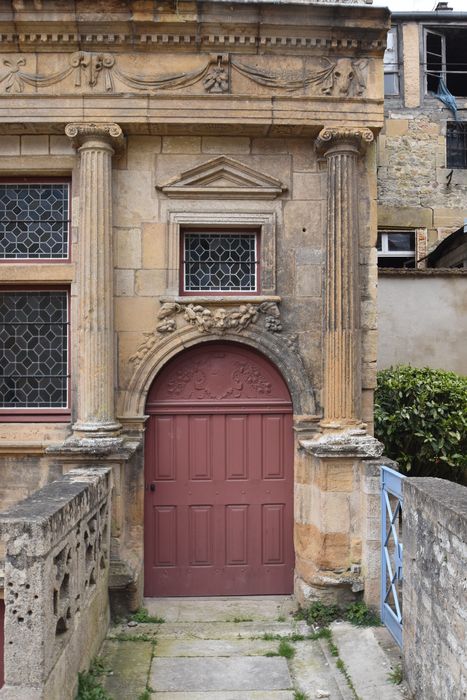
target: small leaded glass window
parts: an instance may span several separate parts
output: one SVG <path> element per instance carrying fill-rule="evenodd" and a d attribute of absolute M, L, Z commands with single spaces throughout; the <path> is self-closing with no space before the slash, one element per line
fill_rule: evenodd
<path fill-rule="evenodd" d="M 0 409 L 62 409 L 67 407 L 68 367 L 68 306 L 67 291 L 0 291 Z"/>
<path fill-rule="evenodd" d="M 252 293 L 258 291 L 258 234 L 252 231 L 246 232 L 215 231 L 211 232 L 192 231 L 183 233 L 183 291 L 191 293 Z"/>
<path fill-rule="evenodd" d="M 69 184 L 64 182 L 58 183 L 0 183 L 0 259 L 68 259 L 69 217 Z"/>

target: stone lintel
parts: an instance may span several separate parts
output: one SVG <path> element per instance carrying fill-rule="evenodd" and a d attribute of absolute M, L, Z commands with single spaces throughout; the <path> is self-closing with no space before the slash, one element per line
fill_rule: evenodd
<path fill-rule="evenodd" d="M 337 434 L 332 433 L 323 435 L 313 440 L 301 440 L 300 445 L 305 451 L 314 456 L 327 459 L 352 457 L 366 459 L 377 458 L 382 455 L 384 448 L 383 444 L 363 431 L 357 429 L 345 431 Z"/>
<path fill-rule="evenodd" d="M 125 144 L 125 139 L 121 127 L 115 123 L 102 123 L 84 122 L 82 123 L 70 123 L 65 128 L 65 133 L 70 139 L 77 150 L 89 141 L 101 141 L 109 145 L 117 155 L 124 150 Z"/>
<path fill-rule="evenodd" d="M 367 146 L 373 142 L 374 138 L 373 132 L 369 128 L 343 127 L 325 127 L 320 132 L 315 142 L 315 147 L 319 156 L 326 156 L 333 152 L 351 151 L 357 154 L 362 154 Z"/>

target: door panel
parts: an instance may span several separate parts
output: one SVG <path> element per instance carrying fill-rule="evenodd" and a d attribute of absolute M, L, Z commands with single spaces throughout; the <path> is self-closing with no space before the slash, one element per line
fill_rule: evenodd
<path fill-rule="evenodd" d="M 167 385 L 172 388 L 180 385 L 180 377 L 186 378 L 188 370 L 167 366 L 149 395 L 145 458 L 145 595 L 150 596 L 239 595 L 291 593 L 294 562 L 293 541 L 293 475 L 292 418 L 290 401 L 281 377 L 267 361 L 248 350 L 233 351 L 223 343 L 221 348 L 188 351 L 197 367 L 195 378 L 197 389 L 203 396 L 194 402 L 181 398 L 169 400 L 164 395 Z M 248 379 L 247 396 L 242 396 L 241 387 L 244 376 L 257 377 L 259 372 L 262 393 L 266 385 L 272 388 L 270 398 L 255 398 Z M 231 373 L 236 372 L 233 383 L 237 395 L 234 400 L 223 384 L 231 382 Z M 255 363 L 252 375 L 245 367 L 245 361 L 251 362 Z M 220 402 L 210 386 L 225 397 Z M 214 380 L 210 385 L 210 369 Z"/>

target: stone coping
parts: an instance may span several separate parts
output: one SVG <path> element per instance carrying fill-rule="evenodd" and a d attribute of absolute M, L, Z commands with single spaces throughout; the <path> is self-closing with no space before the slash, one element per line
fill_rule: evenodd
<path fill-rule="evenodd" d="M 429 268 L 411 269 L 389 268 L 378 268 L 378 276 L 385 277 L 425 277 L 448 276 L 463 276 L 467 274 L 467 268 Z"/>
<path fill-rule="evenodd" d="M 450 515 L 448 528 L 462 538 L 462 532 L 467 538 L 467 487 L 461 485 L 444 479 L 433 477 L 409 477 L 404 479 L 403 486 L 404 493 L 418 491 L 417 503 L 420 508 L 425 501 L 427 508 L 440 511 L 439 522 L 446 522 L 445 514 L 442 518 L 441 514 L 449 511 Z"/>

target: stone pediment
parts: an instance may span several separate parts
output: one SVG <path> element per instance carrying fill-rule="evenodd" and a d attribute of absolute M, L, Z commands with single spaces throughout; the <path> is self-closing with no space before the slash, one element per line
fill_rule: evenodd
<path fill-rule="evenodd" d="M 220 156 L 186 171 L 158 187 L 166 196 L 174 198 L 203 199 L 217 198 L 228 199 L 274 199 L 287 189 L 279 180 L 271 176 L 251 168 L 240 162 L 225 156 Z"/>

